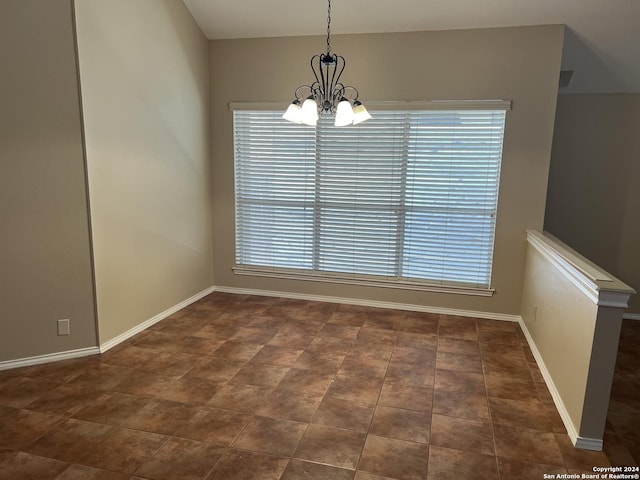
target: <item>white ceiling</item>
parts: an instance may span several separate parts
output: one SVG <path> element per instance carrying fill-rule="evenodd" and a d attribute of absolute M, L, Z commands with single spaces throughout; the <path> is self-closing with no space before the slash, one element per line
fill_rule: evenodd
<path fill-rule="evenodd" d="M 439 30 L 553 24 L 567 24 L 562 69 L 575 71 L 569 86 L 560 91 L 572 93 L 613 92 L 640 92 L 640 0 L 357 0 L 332 0 L 332 33 L 367 33 Z M 185 4 L 209 39 L 312 35 L 326 34 L 327 4 L 325 0 L 183 0 Z"/>

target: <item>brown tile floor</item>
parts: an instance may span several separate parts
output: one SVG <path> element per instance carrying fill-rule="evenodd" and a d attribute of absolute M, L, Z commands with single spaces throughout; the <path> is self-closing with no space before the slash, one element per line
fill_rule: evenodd
<path fill-rule="evenodd" d="M 632 320 L 624 320 L 622 327 L 615 373 L 604 439 L 606 453 L 613 465 L 640 465 L 640 321 Z"/>
<path fill-rule="evenodd" d="M 418 479 L 541 479 L 544 473 L 590 472 L 593 466 L 610 464 L 605 453 L 577 451 L 572 447 L 519 327 L 514 323 L 295 300 L 214 293 L 102 355 L 0 373 L 0 480 L 29 479 L 152 479 L 156 480 L 247 479 L 407 480 Z M 639 398 L 637 369 L 623 358 L 608 434 L 617 460 L 630 465 L 630 452 L 637 452 L 637 434 L 628 430 L 640 410 L 622 411 L 616 407 L 628 397 Z M 636 328 L 623 335 L 623 345 L 638 345 Z M 621 442 L 634 441 L 629 451 Z"/>

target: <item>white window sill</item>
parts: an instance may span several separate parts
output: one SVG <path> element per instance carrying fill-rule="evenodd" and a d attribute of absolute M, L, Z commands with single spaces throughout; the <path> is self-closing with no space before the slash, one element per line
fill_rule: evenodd
<path fill-rule="evenodd" d="M 355 275 L 342 275 L 335 273 L 315 273 L 300 271 L 291 271 L 284 269 L 262 269 L 254 267 L 235 266 L 232 271 L 238 275 L 242 275 L 273 278 L 277 278 L 301 281 L 311 281 L 364 286 L 389 288 L 437 293 L 490 297 L 494 295 L 495 290 L 490 288 L 447 284 L 436 284 L 387 279 L 381 279 Z"/>

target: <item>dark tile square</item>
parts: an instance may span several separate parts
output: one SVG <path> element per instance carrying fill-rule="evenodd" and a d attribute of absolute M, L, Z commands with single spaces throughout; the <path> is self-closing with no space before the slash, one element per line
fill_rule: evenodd
<path fill-rule="evenodd" d="M 551 475 L 555 475 L 556 477 L 560 474 L 567 474 L 567 470 L 562 467 L 549 465 L 529 463 L 503 458 L 498 458 L 498 467 L 501 479 L 539 480 L 544 478 L 544 474 Z"/>
<path fill-rule="evenodd" d="M 294 457 L 298 459 L 305 460 L 332 466 L 355 470 L 363 447 L 366 435 L 358 432 L 320 425 L 315 424 L 309 426 L 297 447 Z"/>
<path fill-rule="evenodd" d="M 226 382 L 236 375 L 247 362 L 243 360 L 237 361 L 221 358 L 211 357 L 204 361 L 196 363 L 193 367 L 185 376 L 189 378 L 194 377 L 197 379 L 203 378 L 215 382 Z"/>
<path fill-rule="evenodd" d="M 302 479 L 315 480 L 353 480 L 354 476 L 354 471 L 336 467 L 303 461 L 302 460 L 292 459 L 285 470 L 280 480 L 298 480 Z"/>
<path fill-rule="evenodd" d="M 485 394 L 481 393 L 465 393 L 444 391 L 435 389 L 433 404 L 433 413 L 449 416 L 474 419 L 479 418 L 489 418 L 488 402 Z"/>
<path fill-rule="evenodd" d="M 81 465 L 74 464 L 69 466 L 60 476 L 56 477 L 56 480 L 128 480 L 135 479 L 138 477 L 132 477 L 127 474 L 114 472 Z"/>
<path fill-rule="evenodd" d="M 447 337 L 438 337 L 437 353 L 453 353 L 467 355 L 480 355 L 480 350 L 479 343 L 475 340 L 469 340 Z"/>
<path fill-rule="evenodd" d="M 379 436 L 428 444 L 429 442 L 431 424 L 431 412 L 421 412 L 379 405 L 376 409 L 370 428 L 369 433 Z"/>
<path fill-rule="evenodd" d="M 267 343 L 272 339 L 276 332 L 272 329 L 246 326 L 247 327 L 239 327 L 234 334 L 229 340 L 234 342 L 238 342 L 248 344 L 263 345 Z"/>
<path fill-rule="evenodd" d="M 18 408 L 22 408 L 34 402 L 55 388 L 60 384 L 57 383 L 39 379 L 24 377 L 12 377 L 7 379 L 2 383 L 0 391 L 0 405 Z"/>
<path fill-rule="evenodd" d="M 213 356 L 230 360 L 243 361 L 247 361 L 254 357 L 265 344 L 253 344 L 237 341 L 227 340 L 213 352 Z"/>
<path fill-rule="evenodd" d="M 29 453 L 68 462 L 76 462 L 83 454 L 87 450 L 91 450 L 112 431 L 115 427 L 86 421 L 72 419 L 68 419 L 56 425 L 26 449 Z"/>
<path fill-rule="evenodd" d="M 16 409 L 9 407 L 0 407 L 1 416 L 0 417 L 0 424 L 2 427 L 2 432 L 0 435 L 0 447 L 9 447 L 18 450 L 23 450 L 42 435 L 64 420 L 64 417 L 56 416 L 23 409 Z"/>
<path fill-rule="evenodd" d="M 346 400 L 329 396 L 325 396 L 318 408 L 313 419 L 313 423 L 361 432 L 367 432 L 374 412 L 374 407 L 359 404 Z"/>
<path fill-rule="evenodd" d="M 396 345 L 400 347 L 409 347 L 435 350 L 438 344 L 437 325 L 428 333 L 415 333 L 407 331 L 399 331 L 397 334 Z"/>
<path fill-rule="evenodd" d="M 387 369 L 385 381 L 388 383 L 404 383 L 417 386 L 433 387 L 434 383 L 435 368 L 431 366 L 426 366 L 405 364 L 394 362 L 390 362 Z"/>
<path fill-rule="evenodd" d="M 529 428 L 542 431 L 553 431 L 548 415 L 548 412 L 544 405 L 536 399 L 519 400 L 496 398 L 489 397 L 489 402 L 492 421 L 495 425 L 509 425 Z"/>
<path fill-rule="evenodd" d="M 289 458 L 261 454 L 252 452 L 229 449 L 227 453 L 223 455 L 217 463 L 207 478 L 207 480 L 246 480 L 250 479 L 271 480 L 279 480 L 289 460 Z"/>
<path fill-rule="evenodd" d="M 66 416 L 70 416 L 82 409 L 101 393 L 92 389 L 69 384 L 63 384 L 45 393 L 36 400 L 28 404 L 25 408 L 54 415 Z"/>
<path fill-rule="evenodd" d="M 304 433 L 307 428 L 308 424 L 286 420 L 261 417 L 255 417 L 246 427 L 237 439 L 233 442 L 232 446 L 241 449 L 278 456 L 288 457 L 292 455 Z"/>
<path fill-rule="evenodd" d="M 217 408 L 248 413 L 253 413 L 263 405 L 266 398 L 273 391 L 273 387 L 258 386 L 238 384 L 229 384 L 220 388 L 218 392 L 207 404 L 212 407 Z"/>
<path fill-rule="evenodd" d="M 177 429 L 195 415 L 196 411 L 196 407 L 191 405 L 182 403 L 162 400 L 150 400 L 145 406 L 122 423 L 123 427 L 168 435 L 172 435 Z"/>
<path fill-rule="evenodd" d="M 231 378 L 230 383 L 237 383 L 251 385 L 276 387 L 275 386 L 279 383 L 289 370 L 289 367 L 265 364 L 255 364 L 251 363 L 244 366 L 235 376 Z"/>
<path fill-rule="evenodd" d="M 430 446 L 429 455 L 428 479 L 439 480 L 474 480 L 481 478 L 484 480 L 499 480 L 498 471 L 495 457 L 471 452 L 454 450 L 435 446 Z"/>
<path fill-rule="evenodd" d="M 337 375 L 333 381 L 326 395 L 333 397 L 367 406 L 373 406 L 377 403 L 382 384 L 382 379 L 366 377 L 356 377 L 344 375 Z"/>
<path fill-rule="evenodd" d="M 440 319 L 438 333 L 439 337 L 456 338 L 462 340 L 468 340 L 477 341 L 478 339 L 476 320 L 472 318 L 462 317 L 458 316 L 442 315 Z"/>
<path fill-rule="evenodd" d="M 369 434 L 357 470 L 384 477 L 401 480 L 426 480 L 429 447 L 427 445 L 376 436 Z"/>
<path fill-rule="evenodd" d="M 270 345 L 266 345 L 253 357 L 250 363 L 254 363 L 274 365 L 290 367 L 295 364 L 295 363 L 304 350 Z"/>
<path fill-rule="evenodd" d="M 281 331 L 276 334 L 268 343 L 269 346 L 275 346 L 279 347 L 305 350 L 315 337 L 311 334 L 301 333 L 293 331 L 287 331 L 283 332 Z"/>
<path fill-rule="evenodd" d="M 74 414 L 72 418 L 118 426 L 133 416 L 146 405 L 150 400 L 144 397 L 116 392 L 104 392 L 83 408 Z"/>
<path fill-rule="evenodd" d="M 170 438 L 156 453 L 153 457 L 136 470 L 136 475 L 155 480 L 203 480 L 212 469 L 221 456 L 226 452 L 226 448 L 191 440 L 176 438 Z"/>
<path fill-rule="evenodd" d="M 536 386 L 532 378 L 512 378 L 494 374 L 487 374 L 485 377 L 488 395 L 492 397 L 519 400 L 528 400 L 538 398 Z"/>
<path fill-rule="evenodd" d="M 323 337 L 331 337 L 347 339 L 355 339 L 360 331 L 360 327 L 357 326 L 343 325 L 327 323 L 322 326 L 318 333 L 318 336 Z"/>
<path fill-rule="evenodd" d="M 479 334 L 479 342 L 492 345 L 521 345 L 520 337 L 515 330 L 511 331 L 500 330 L 480 329 Z"/>
<path fill-rule="evenodd" d="M 358 376 L 383 379 L 386 373 L 390 362 L 369 357 L 362 355 L 354 354 L 350 354 L 345 357 L 337 374 L 347 376 Z"/>
<path fill-rule="evenodd" d="M 493 434 L 490 421 L 483 419 L 473 419 L 459 418 L 433 414 L 431 422 L 431 445 L 434 445 L 451 449 L 478 453 L 490 455 L 495 455 Z"/>
<path fill-rule="evenodd" d="M 28 373 L 29 377 L 34 378 L 38 378 L 58 383 L 65 383 L 70 381 L 82 374 L 86 370 L 92 366 L 100 363 L 95 357 L 91 356 L 41 364 L 31 367 Z"/>
<path fill-rule="evenodd" d="M 177 402 L 193 404 L 207 404 L 225 383 L 216 381 L 205 378 L 201 378 L 193 376 L 184 376 L 173 381 L 162 390 L 155 395 L 157 398 Z"/>
<path fill-rule="evenodd" d="M 292 394 L 292 391 L 284 388 L 276 388 L 265 400 L 263 406 L 256 411 L 258 415 L 275 418 L 285 419 L 308 423 L 311 421 L 323 397 L 322 393 L 302 391 L 298 391 Z"/>
<path fill-rule="evenodd" d="M 473 393 L 486 394 L 484 374 L 479 373 L 475 373 L 451 370 L 443 370 L 437 369 L 435 375 L 435 389 L 439 391 L 466 393 Z"/>
<path fill-rule="evenodd" d="M 78 463 L 102 469 L 133 474 L 138 468 L 152 457 L 169 438 L 163 435 L 135 430 L 118 428 L 103 440 L 93 449 L 87 452 L 79 459 Z"/>
<path fill-rule="evenodd" d="M 556 466 L 564 466 L 564 460 L 560 449 L 557 443 L 553 433 L 519 427 L 509 426 L 494 426 L 494 433 L 496 445 L 496 454 L 501 457 L 532 463 L 555 465 Z"/>
<path fill-rule="evenodd" d="M 303 369 L 329 373 L 333 373 L 337 372 L 345 357 L 345 355 L 341 354 L 321 352 L 314 352 L 307 350 L 302 353 L 294 365 L 295 368 L 299 369 Z"/>
<path fill-rule="evenodd" d="M 68 463 L 23 452 L 9 451 L 0 456 L 0 480 L 53 480 L 66 469 L 70 465 Z"/>
<path fill-rule="evenodd" d="M 437 369 L 476 373 L 483 373 L 483 368 L 482 363 L 479 355 L 471 355 L 456 353 L 443 352 L 439 351 L 437 355 L 437 360 L 436 365 Z"/>
<path fill-rule="evenodd" d="M 433 349 L 406 347 L 396 346 L 393 352 L 391 360 L 393 362 L 397 362 L 407 364 L 412 364 L 424 366 L 435 366 L 436 356 L 436 351 Z"/>
<path fill-rule="evenodd" d="M 194 415 L 186 422 L 179 426 L 174 435 L 180 437 L 223 445 L 229 445 L 236 439 L 247 423 L 254 418 L 250 415 L 233 411 L 210 408 L 199 408 Z"/>
<path fill-rule="evenodd" d="M 380 395 L 379 404 L 380 405 L 418 411 L 430 411 L 433 404 L 433 398 L 434 392 L 433 387 L 427 386 L 417 386 L 409 384 L 399 383 L 393 383 L 385 382 Z"/>
<path fill-rule="evenodd" d="M 132 374 L 134 370 L 130 368 L 117 365 L 113 365 L 103 362 L 92 364 L 88 369 L 86 369 L 78 376 L 72 379 L 69 383 L 76 385 L 103 390 L 111 390 L 124 379 Z"/>
<path fill-rule="evenodd" d="M 291 368 L 279 383 L 278 388 L 289 390 L 295 392 L 299 392 L 303 391 L 309 393 L 324 394 L 329 388 L 334 378 L 334 374 L 325 372 L 294 368 Z"/>

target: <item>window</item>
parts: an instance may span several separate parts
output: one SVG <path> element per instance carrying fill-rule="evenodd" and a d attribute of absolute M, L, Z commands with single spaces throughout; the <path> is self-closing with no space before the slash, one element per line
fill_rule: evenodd
<path fill-rule="evenodd" d="M 373 119 L 357 126 L 334 127 L 330 118 L 322 116 L 316 127 L 292 124 L 281 119 L 282 111 L 234 110 L 236 218 L 236 272 L 262 275 L 289 276 L 396 286 L 404 288 L 454 287 L 488 290 L 490 286 L 494 234 L 505 117 L 505 101 L 498 108 L 435 110 L 373 111 Z"/>

